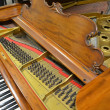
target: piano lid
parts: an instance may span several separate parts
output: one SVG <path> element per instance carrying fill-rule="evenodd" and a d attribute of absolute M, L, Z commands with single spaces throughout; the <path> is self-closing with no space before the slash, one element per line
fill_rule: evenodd
<path fill-rule="evenodd" d="M 46 0 L 32 0 L 30 8 L 26 5 L 25 4 L 22 10 L 22 14 L 19 16 L 12 19 L 19 25 L 29 34 L 46 49 L 64 64 L 67 68 L 73 72 L 82 80 L 86 83 L 90 81 L 95 78 L 96 75 L 92 73 L 91 69 L 92 70 L 100 66 L 103 62 L 103 56 L 100 50 L 96 49 L 91 45 L 88 44 L 88 40 L 97 33 L 97 28 L 94 22 L 88 18 L 84 16 L 75 14 L 70 16 L 65 14 L 61 11 L 61 8 L 59 3 L 53 3 L 53 5 L 49 7 L 45 1 Z M 89 80 L 84 80 L 87 79 Z"/>

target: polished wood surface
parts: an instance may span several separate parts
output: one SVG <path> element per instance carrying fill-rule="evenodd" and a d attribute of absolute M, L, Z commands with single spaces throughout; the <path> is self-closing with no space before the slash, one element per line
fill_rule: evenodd
<path fill-rule="evenodd" d="M 105 65 L 101 65 L 100 68 L 103 72 L 107 70 L 108 69 Z"/>
<path fill-rule="evenodd" d="M 33 38 L 37 41 L 51 53 L 61 62 L 70 70 L 81 80 L 85 83 L 87 83 L 94 79 L 97 75 L 96 75 L 90 70 L 82 64 L 80 63 L 79 62 L 77 59 L 73 59 L 73 58 L 69 56 L 67 59 L 67 54 L 63 49 L 59 48 L 59 46 L 54 43 L 50 40 L 46 38 L 47 37 L 43 35 L 38 31 L 31 25 L 21 17 L 17 17 L 12 19 L 15 21 L 18 25 L 19 23 L 20 28 L 21 26 L 24 31 L 25 29 L 26 34 L 27 33 Z"/>
<path fill-rule="evenodd" d="M 31 88 L 23 77 L 20 72 L 16 67 L 12 61 L 10 59 L 6 53 L 3 49 L 1 45 L 0 46 L 0 58 L 3 63 L 4 65 L 5 63 L 5 67 L 10 71 L 8 71 L 10 75 L 21 92 L 26 100 L 29 104 L 33 110 L 46 110 L 46 109 L 42 102 L 41 101 L 36 95 Z M 6 68 L 5 70 L 3 66 L 3 70 L 2 67 L 1 65 L 0 69 L 3 71 L 0 72 L 4 73 L 6 72 Z M 7 78 L 8 76 L 6 77 L 4 74 L 4 78 Z M 22 108 L 22 106 L 20 103 L 19 106 L 20 104 Z M 7 81 L 9 80 L 10 81 L 8 78 Z M 23 105 L 25 105 L 24 103 Z"/>
<path fill-rule="evenodd" d="M 87 39 L 88 35 L 93 36 L 90 34 L 95 34 L 97 30 L 96 31 L 96 26 L 94 22 L 91 20 L 85 17 L 80 15 L 76 15 L 68 16 L 59 14 L 52 10 L 52 8 L 47 7 L 43 0 L 40 1 L 36 0 L 32 0 L 32 4 L 30 8 L 25 7 L 24 6 L 22 15 L 24 19 L 28 21 L 30 23 L 46 37 L 46 39 L 50 39 L 54 43 L 55 41 L 55 44 L 59 45 L 59 48 L 61 48 L 69 55 L 65 55 L 68 57 L 69 56 L 73 57 L 73 59 L 75 58 L 83 64 L 89 68 L 93 68 L 95 61 L 97 66 L 98 66 L 103 63 L 103 58 L 102 54 L 99 50 L 95 49 L 93 49 L 93 47 L 88 45 L 87 43 Z M 56 6 L 55 8 L 57 8 Z"/>
<path fill-rule="evenodd" d="M 17 4 L 8 5 L 0 7 L 0 21 L 5 21 L 9 20 L 14 17 L 19 15 L 21 13 L 21 9 L 22 5 L 20 4 L 15 3 Z"/>
<path fill-rule="evenodd" d="M 9 88 L 16 100 L 18 104 L 21 109 L 22 110 L 28 110 L 26 109 L 31 110 L 32 110 L 30 106 L 20 91 L 14 82 L 8 71 L 5 67 L 1 60 L 0 61 L 0 71 L 2 75 L 5 80 L 5 81 Z"/>
<path fill-rule="evenodd" d="M 39 2 L 33 0 L 30 9 L 29 7 L 25 5 L 22 11 L 23 11 L 21 16 L 16 18 L 16 17 L 12 19 L 25 30 L 37 41 L 51 53 L 59 60 L 71 71 L 77 76 L 85 83 L 87 83 L 94 79 L 96 76 L 90 69 L 94 70 L 96 68 L 94 67 L 99 67 L 103 62 L 103 56 L 101 52 L 97 49 L 95 49 L 90 45 L 87 43 L 87 39 L 95 34 L 97 30 L 96 29 L 96 25 L 91 20 L 86 17 L 79 15 L 75 15 L 69 16 L 62 13 L 62 15 L 54 12 L 52 9 L 45 5 L 43 0 Z M 31 34 L 31 30 L 32 26 L 34 28 L 36 35 L 34 36 L 32 32 Z M 30 24 L 27 25 L 25 25 L 25 21 Z M 29 30 L 26 28 L 30 25 L 30 30 Z M 74 26 L 72 25 L 73 23 L 74 25 Z M 58 8 L 53 8 L 56 9 Z M 8 19 L 10 18 L 9 16 Z M 88 27 L 89 25 L 89 29 Z M 40 37 L 39 35 L 40 33 Z M 37 38 L 36 36 L 37 34 Z"/>
<path fill-rule="evenodd" d="M 110 101 L 110 68 L 108 69 L 103 73 L 100 75 L 95 79 L 88 84 L 83 87 L 79 92 L 76 98 L 76 104 L 77 110 L 110 110 L 110 105 L 109 107 Z"/>
<path fill-rule="evenodd" d="M 95 78 L 95 74 L 91 72 L 89 68 L 93 69 L 93 67 L 97 66 L 97 67 L 101 65 L 103 62 L 103 57 L 102 53 L 98 49 L 94 49 L 93 46 L 89 45 L 87 42 L 87 38 L 94 35 L 95 34 L 97 30 L 96 26 L 93 22 L 93 21 L 81 15 L 77 15 L 67 16 L 69 15 L 55 13 L 55 11 L 50 8 L 45 4 L 44 5 L 44 0 L 39 1 L 35 0 L 32 0 L 32 4 L 30 8 L 27 6 L 26 5 L 24 6 L 22 16 L 15 18 L 12 19 L 25 30 L 38 42 L 52 54 L 59 60 L 70 70 L 77 76 L 85 83 L 87 83 L 91 81 L 91 80 Z M 31 30 L 35 32 L 36 34 L 35 36 L 31 31 Z M 28 30 L 29 24 L 30 26 L 30 30 Z M 31 29 L 34 28 L 33 30 Z"/>
<path fill-rule="evenodd" d="M 54 12 L 58 8 L 54 6 L 54 10 L 50 8 L 45 4 L 44 0 L 38 1 L 40 0 L 32 0 L 32 4 L 31 7 L 25 6 L 24 5 L 22 15 L 13 18 L 9 16 L 6 16 L 5 20 L 9 20 L 11 18 L 27 33 L 39 43 L 48 51 L 53 55 L 63 64 L 71 71 L 80 79 L 85 83 L 89 83 L 83 88 L 82 88 L 77 97 L 77 102 L 76 100 L 77 108 L 79 110 L 88 110 L 89 106 L 90 107 L 92 108 L 89 110 L 96 110 L 100 109 L 100 104 L 102 104 L 102 109 L 104 105 L 108 107 L 105 108 L 110 108 L 106 105 L 107 101 L 109 102 L 108 96 L 110 95 L 107 87 L 109 86 L 109 76 L 110 70 L 109 68 L 106 72 L 106 67 L 101 68 L 105 71 L 104 73 L 96 78 L 96 77 L 97 76 L 93 70 L 94 70 L 96 66 L 98 69 L 103 62 L 103 56 L 101 52 L 99 50 L 88 44 L 87 38 L 90 37 L 94 36 L 97 32 L 97 28 L 95 24 L 89 19 L 88 18 L 81 15 L 77 15 L 75 14 L 70 16 L 58 11 L 59 13 Z M 1 60 L 5 65 L 5 69 L 3 65 L 3 70 L 1 69 L 3 71 L 9 72 L 10 75 L 23 95 L 26 100 L 32 108 L 34 110 L 45 110 L 46 108 L 27 83 L 19 71 L 3 49 L 1 45 L 0 48 L 0 53 L 4 53 L 0 55 Z M 103 104 L 103 97 L 105 102 Z M 104 91 L 103 90 L 102 92 L 103 88 L 105 88 Z M 0 21 L 3 21 L 2 18 Z M 94 106 L 94 105 L 98 105 L 99 106 Z M 106 93 L 107 91 L 107 95 L 105 95 Z M 87 97 L 90 96 L 90 98 Z M 10 71 L 7 70 L 9 69 Z"/>

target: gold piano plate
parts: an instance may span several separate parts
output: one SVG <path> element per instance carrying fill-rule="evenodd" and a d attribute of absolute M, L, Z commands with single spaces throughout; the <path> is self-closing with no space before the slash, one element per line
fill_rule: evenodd
<path fill-rule="evenodd" d="M 98 46 L 99 48 L 104 45 L 109 46 L 110 46 L 110 33 L 108 32 L 103 32 L 99 35 L 101 36 L 98 36 Z"/>
<path fill-rule="evenodd" d="M 110 58 L 108 58 L 108 59 L 104 61 L 104 65 L 108 67 L 109 69 L 110 67 Z"/>

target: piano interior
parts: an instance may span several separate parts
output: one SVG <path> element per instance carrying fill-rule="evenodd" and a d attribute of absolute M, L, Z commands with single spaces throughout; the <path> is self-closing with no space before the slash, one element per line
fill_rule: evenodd
<path fill-rule="evenodd" d="M 39 0 L 32 0 L 32 6 L 28 7 L 27 5 L 23 6 L 22 13 L 18 13 L 14 16 L 9 13 L 6 18 L 0 17 L 0 73 L 1 71 L 0 78 L 1 82 L 0 83 L 0 109 L 3 110 L 19 110 L 17 109 L 26 110 L 57 110 L 96 110 L 95 107 L 99 110 L 101 110 L 99 106 L 97 108 L 96 105 L 92 108 L 93 105 L 89 103 L 87 107 L 85 107 L 83 101 L 86 100 L 91 102 L 91 95 L 94 91 L 91 90 L 91 94 L 87 92 L 92 84 L 95 80 L 97 85 L 98 78 L 101 79 L 101 77 L 106 77 L 106 73 L 109 77 L 110 70 L 106 64 L 110 65 L 109 61 L 104 62 L 106 66 L 105 67 L 102 63 L 104 59 L 108 59 L 108 57 L 103 57 L 101 51 L 94 49 L 94 45 L 93 47 L 87 46 L 91 44 L 90 39 L 85 39 L 88 41 L 83 45 L 79 39 L 77 39 L 82 46 L 89 48 L 87 55 L 86 55 L 91 61 L 82 58 L 80 54 L 77 58 L 77 56 L 70 61 L 72 55 L 68 51 L 68 47 L 63 47 L 57 40 L 64 43 L 68 46 L 68 42 L 63 42 L 63 40 L 53 37 L 49 37 L 49 33 L 47 31 L 51 33 L 50 29 L 54 31 L 56 29 L 48 28 L 44 28 L 46 31 L 39 27 L 37 31 L 37 26 L 43 26 L 42 23 L 38 20 L 41 20 L 42 22 L 53 23 L 53 24 L 58 21 L 52 22 L 48 20 L 43 21 L 43 17 L 37 19 L 37 14 L 35 17 L 34 15 L 35 13 L 43 15 L 38 9 L 43 3 L 47 10 L 51 6 L 45 6 L 45 3 L 41 2 L 36 12 L 34 10 L 38 1 Z M 45 41 L 40 41 L 38 36 L 43 36 L 42 39 L 47 39 L 48 36 L 50 40 L 54 38 L 53 43 Z M 63 20 L 64 14 L 62 16 L 62 12 L 57 13 L 51 10 L 49 11 L 58 15 L 59 18 Z M 92 37 L 96 34 L 95 29 L 91 28 L 89 31 L 93 34 L 88 37 Z M 51 45 L 47 46 L 46 43 L 53 44 L 53 47 L 57 42 L 59 47 L 56 46 L 51 50 Z M 13 100 L 14 106 L 15 107 L 7 106 L 8 102 Z M 3 100 L 10 97 L 15 97 L 8 101 L 6 100 L 5 105 Z M 79 48 L 75 47 L 79 53 L 83 55 L 85 50 L 80 50 L 84 52 L 79 52 Z M 94 27 L 92 20 L 90 22 L 91 23 L 85 22 L 92 27 Z M 11 8 L 9 7 L 16 8 L 17 3 L 13 6 L 5 7 L 7 8 Z M 0 11 L 2 13 L 4 12 L 4 8 L 1 8 Z M 65 55 L 60 59 L 59 54 Z M 69 55 L 62 51 L 66 50 L 70 55 Z M 8 97 L 3 98 L 3 93 Z M 94 55 L 89 55 L 94 51 Z M 2 83 L 5 79 L 6 84 Z M 49 17 L 47 16 L 44 13 L 44 17 Z M 87 25 L 85 25 L 86 31 L 87 29 Z M 78 35 L 77 32 L 73 36 Z M 84 33 L 79 33 L 84 35 L 84 39 L 85 37 Z M 74 42 L 73 45 L 78 46 Z M 60 46 L 62 50 L 61 52 L 59 48 Z M 96 58 L 96 62 L 92 61 Z M 85 99 L 81 100 L 85 95 Z M 110 110 L 108 106 L 106 110 Z M 8 93 L 10 88 L 11 93 L 9 93 Z M 34 25 L 33 22 L 37 22 Z M 62 26 L 60 30 L 63 30 Z M 59 37 L 61 33 L 59 31 Z M 68 63 L 72 61 L 72 64 Z M 70 29 L 72 28 L 70 24 Z M 38 30 L 38 35 L 36 34 Z M 73 40 L 72 38 L 68 40 Z M 86 49 L 85 47 L 81 49 Z M 89 62 L 92 64 L 87 64 Z M 14 91 L 14 86 L 16 88 Z M 91 107 L 88 109 L 89 105 Z M 31 19 L 30 16 L 33 16 Z M 7 89 L 7 85 L 9 88 Z M 3 91 L 5 89 L 8 90 Z M 6 95 L 6 93 L 10 95 Z M 62 18 L 59 17 L 60 15 Z M 57 31 L 56 34 L 58 35 Z M 76 17 L 76 15 L 73 16 Z M 40 0 L 43 1 L 45 0 Z M 59 11 L 59 6 L 58 9 Z M 32 15 L 31 13 L 32 10 Z M 71 21 L 74 22 L 76 21 Z M 108 55 L 109 57 L 109 52 Z M 98 89 L 97 90 L 99 93 Z"/>
<path fill-rule="evenodd" d="M 57 110 L 62 108 L 63 109 L 74 109 L 75 107 L 76 96 L 81 87 L 85 84 L 65 67 L 53 56 L 37 42 L 34 40 L 26 33 L 22 30 L 20 30 L 20 31 L 14 34 L 12 33 L 7 34 L 6 37 L 4 37 L 0 39 L 1 47 L 6 53 L 8 57 L 9 57 L 16 67 L 20 72 L 21 75 L 29 85 L 32 89 L 35 94 L 42 100 L 44 105 L 49 109 L 53 109 L 51 110 L 57 109 Z M 6 25 L 1 25 L 0 29 L 8 29 L 10 25 L 13 27 L 15 25 L 10 24 Z M 50 103 L 53 102 L 55 103 Z"/>

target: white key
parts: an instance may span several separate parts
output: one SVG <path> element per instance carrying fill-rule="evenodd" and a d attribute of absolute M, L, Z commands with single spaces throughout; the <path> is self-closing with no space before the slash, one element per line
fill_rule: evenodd
<path fill-rule="evenodd" d="M 9 88 L 6 89 L 0 92 L 0 96 L 1 95 L 5 92 L 9 90 Z"/>
<path fill-rule="evenodd" d="M 8 106 L 12 103 L 16 101 L 13 101 L 9 103 L 2 107 L 0 108 L 3 109 Z M 13 106 L 15 106 L 14 104 Z M 10 106 L 9 108 L 11 108 Z"/>
<path fill-rule="evenodd" d="M 10 95 L 10 90 L 9 92 L 1 97 L 0 98 L 2 98 L 8 95 L 9 93 Z"/>
<path fill-rule="evenodd" d="M 6 110 L 10 110 L 9 109 L 11 110 L 13 107 L 17 106 L 17 103 L 11 107 Z"/>
<path fill-rule="evenodd" d="M 14 109 L 17 110 L 22 110 L 20 108 L 16 108 L 18 109 Z"/>
<path fill-rule="evenodd" d="M 5 80 L 3 79 L 1 80 L 0 81 L 1 82 L 3 82 Z"/>
<path fill-rule="evenodd" d="M 8 98 L 4 100 L 3 100 L 0 102 L 1 104 L 7 102 L 7 101 L 13 99 L 11 98 L 15 98 L 12 96 Z"/>

